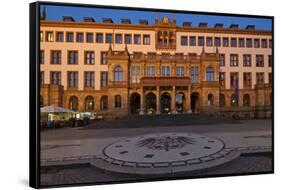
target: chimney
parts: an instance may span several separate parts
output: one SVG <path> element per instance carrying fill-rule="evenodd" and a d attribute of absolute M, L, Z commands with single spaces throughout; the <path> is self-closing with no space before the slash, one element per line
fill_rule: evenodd
<path fill-rule="evenodd" d="M 72 18 L 74 17 L 68 16 L 63 16 L 63 21 L 66 22 L 74 22 L 76 21 Z"/>
<path fill-rule="evenodd" d="M 139 24 L 146 25 L 148 25 L 148 20 L 144 19 L 140 19 L 142 20 L 139 20 Z"/>
<path fill-rule="evenodd" d="M 105 23 L 113 23 L 113 22 L 112 18 L 102 18 L 104 24 Z"/>
<path fill-rule="evenodd" d="M 250 30 L 255 30 L 255 25 L 247 25 L 245 29 Z"/>
<path fill-rule="evenodd" d="M 193 22 L 183 22 L 183 27 L 191 27 L 192 23 Z"/>
<path fill-rule="evenodd" d="M 201 24 L 200 22 L 198 26 L 201 28 L 206 28 L 208 24 L 209 23 L 203 22 L 201 22 Z"/>
<path fill-rule="evenodd" d="M 214 27 L 215 28 L 223 28 L 223 24 L 221 23 L 216 23 Z"/>
<path fill-rule="evenodd" d="M 131 21 L 127 18 L 123 18 L 122 20 L 121 18 L 121 23 L 124 24 L 131 24 Z"/>
<path fill-rule="evenodd" d="M 231 24 L 229 28 L 232 29 L 239 29 L 239 25 L 237 24 Z"/>
<path fill-rule="evenodd" d="M 84 17 L 84 22 L 95 22 L 95 19 L 91 17 Z"/>

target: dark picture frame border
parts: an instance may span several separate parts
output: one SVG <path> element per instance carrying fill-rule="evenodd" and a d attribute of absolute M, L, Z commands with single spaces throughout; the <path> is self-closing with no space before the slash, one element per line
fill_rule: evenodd
<path fill-rule="evenodd" d="M 44 188 L 67 187 L 82 186 L 95 185 L 116 184 L 159 181 L 176 180 L 188 179 L 207 178 L 224 177 L 245 176 L 249 175 L 272 174 L 274 173 L 274 134 L 274 98 L 274 57 L 274 16 L 258 15 L 240 14 L 230 13 L 208 12 L 181 10 L 162 9 L 152 8 L 130 7 L 122 6 L 102 5 L 71 3 L 40 1 L 39 2 L 29 3 L 29 47 L 30 51 L 29 56 L 29 104 L 29 185 L 34 188 Z M 104 182 L 81 183 L 56 185 L 47 185 L 41 186 L 40 181 L 40 176 L 41 172 L 40 165 L 40 79 L 40 61 L 39 57 L 40 53 L 40 6 L 43 5 L 65 6 L 72 7 L 99 8 L 104 8 L 116 10 L 129 10 L 144 11 L 163 12 L 206 15 L 225 16 L 231 16 L 245 18 L 243 17 L 252 18 L 260 18 L 271 19 L 272 23 L 272 120 L 271 124 L 272 136 L 272 150 L 271 154 L 272 158 L 272 170 L 264 172 L 257 172 L 241 174 L 228 174 L 206 175 L 191 176 L 187 178 L 183 176 L 181 177 L 159 178 L 135 180 L 128 180 Z"/>

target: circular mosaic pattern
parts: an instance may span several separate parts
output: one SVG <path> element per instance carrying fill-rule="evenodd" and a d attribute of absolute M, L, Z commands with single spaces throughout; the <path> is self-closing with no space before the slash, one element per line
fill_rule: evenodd
<path fill-rule="evenodd" d="M 197 159 L 211 155 L 221 151 L 224 147 L 224 143 L 220 140 L 216 138 L 205 136 L 189 133 L 160 133 L 158 134 L 151 134 L 140 136 L 133 137 L 116 142 L 104 148 L 103 153 L 106 157 L 116 160 L 133 163 L 169 163 L 188 160 Z"/>

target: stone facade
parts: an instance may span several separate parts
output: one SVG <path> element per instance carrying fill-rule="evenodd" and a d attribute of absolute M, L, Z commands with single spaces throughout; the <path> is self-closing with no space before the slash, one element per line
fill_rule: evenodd
<path fill-rule="evenodd" d="M 94 112 L 109 118 L 121 117 L 132 114 L 154 114 L 167 113 L 172 114 L 179 113 L 196 112 L 220 115 L 224 117 L 232 116 L 246 118 L 271 118 L 272 102 L 272 86 L 270 82 L 270 78 L 267 74 L 271 73 L 271 68 L 267 65 L 261 68 L 253 67 L 248 68 L 241 66 L 243 60 L 242 56 L 249 51 L 254 54 L 262 54 L 266 57 L 271 54 L 271 50 L 266 49 L 248 50 L 228 47 L 208 47 L 204 45 L 200 47 L 183 47 L 180 43 L 182 34 L 194 35 L 195 30 L 199 35 L 227 34 L 230 38 L 237 35 L 237 39 L 242 36 L 246 38 L 251 37 L 256 38 L 258 34 L 263 38 L 270 39 L 272 33 L 268 31 L 259 32 L 255 31 L 221 29 L 217 30 L 177 27 L 175 20 L 171 21 L 165 17 L 158 21 L 152 26 L 142 26 L 138 25 L 126 26 L 118 24 L 86 23 L 69 23 L 41 21 L 41 30 L 46 33 L 61 31 L 63 27 L 68 27 L 64 34 L 71 30 L 79 33 L 100 32 L 110 32 L 110 27 L 120 27 L 116 34 L 124 33 L 123 42 L 127 33 L 139 32 L 144 44 L 137 45 L 131 44 L 102 43 L 93 45 L 88 43 L 45 42 L 43 39 L 40 46 L 45 53 L 45 64 L 41 64 L 41 71 L 46 74 L 41 85 L 41 106 L 55 105 L 83 112 L 87 111 Z M 90 66 L 83 62 L 86 58 L 79 53 L 77 66 L 68 64 L 68 50 L 76 50 L 80 52 L 95 51 L 94 64 Z M 229 59 L 225 58 L 226 65 L 220 65 L 220 55 L 224 53 L 228 57 L 232 52 L 237 53 L 240 58 L 239 66 L 235 67 L 228 66 Z M 56 65 L 50 64 L 52 57 L 48 55 L 53 49 L 62 49 L 61 63 Z M 95 72 L 94 87 L 86 87 L 83 73 L 88 71 Z M 75 88 L 69 88 L 69 71 L 77 71 L 78 80 Z M 49 73 L 53 71 L 61 71 L 61 81 L 57 84 L 53 84 Z M 243 72 L 249 72 L 253 73 L 250 87 L 243 86 Z M 237 72 L 239 79 L 236 86 L 230 86 L 230 72 Z M 264 72 L 263 84 L 256 84 L 256 72 Z M 102 57 L 101 52 L 106 52 L 106 64 L 101 64 Z M 226 73 L 223 85 L 220 80 L 220 72 Z M 101 72 L 106 72 L 106 76 L 102 76 Z M 104 79 L 105 85 L 100 85 Z M 56 43 L 55 48 L 51 44 Z M 145 36 L 150 36 L 147 40 Z"/>

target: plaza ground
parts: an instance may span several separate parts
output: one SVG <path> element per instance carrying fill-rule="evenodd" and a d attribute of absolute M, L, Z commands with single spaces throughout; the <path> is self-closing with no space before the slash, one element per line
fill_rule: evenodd
<path fill-rule="evenodd" d="M 144 179 L 137 176 L 119 174 L 101 170 L 89 164 L 84 160 L 78 158 L 91 156 L 101 154 L 105 146 L 122 139 L 129 137 L 147 134 L 173 132 L 185 132 L 205 135 L 218 138 L 224 141 L 227 148 L 253 148 L 257 149 L 268 148 L 266 153 L 250 153 L 243 154 L 238 158 L 226 164 L 197 172 L 182 173 L 177 175 L 188 177 L 206 175 L 239 174 L 239 173 L 268 172 L 272 171 L 272 159 L 270 150 L 272 137 L 271 130 L 271 120 L 238 120 L 205 116 L 193 114 L 194 115 L 178 115 L 176 116 L 170 115 L 155 117 L 141 117 L 137 116 L 117 119 L 113 121 L 101 121 L 82 128 L 66 128 L 51 130 L 46 130 L 41 132 L 41 179 L 42 185 L 83 183 L 88 183 L 98 181 L 112 181 L 127 180 Z M 77 158 L 76 162 L 65 161 Z M 51 162 L 53 165 L 47 165 Z"/>

